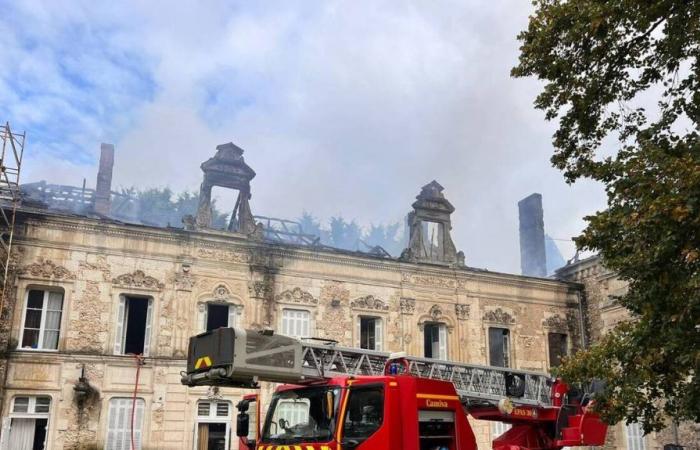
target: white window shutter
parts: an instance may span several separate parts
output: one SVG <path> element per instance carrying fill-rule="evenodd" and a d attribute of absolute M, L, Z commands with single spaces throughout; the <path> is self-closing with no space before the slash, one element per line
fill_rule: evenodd
<path fill-rule="evenodd" d="M 233 305 L 228 305 L 228 327 L 235 327 L 236 325 L 236 318 L 238 310 L 237 306 Z"/>
<path fill-rule="evenodd" d="M 383 322 L 381 318 L 374 319 L 375 329 L 375 350 L 379 351 L 383 351 Z"/>
<path fill-rule="evenodd" d="M 152 312 L 154 300 L 152 299 L 148 299 L 148 303 L 146 320 L 144 340 L 144 349 L 143 356 L 149 356 L 150 348 L 151 337 L 152 323 Z"/>
<path fill-rule="evenodd" d="M 207 328 L 207 311 L 208 309 L 207 304 L 200 304 L 198 307 L 198 324 L 200 332 L 205 332 Z"/>
<path fill-rule="evenodd" d="M 124 326 L 126 311 L 126 299 L 121 295 L 119 299 L 118 315 L 116 325 L 116 330 L 114 346 L 114 354 L 123 354 L 123 342 Z"/>
<path fill-rule="evenodd" d="M 447 332 L 446 325 L 440 323 L 439 328 L 439 359 L 447 360 Z"/>
<path fill-rule="evenodd" d="M 362 317 L 358 316 L 357 318 L 356 325 L 356 337 L 355 341 L 356 341 L 355 345 L 357 348 L 361 348 L 361 340 L 362 338 L 361 333 L 361 329 Z"/>

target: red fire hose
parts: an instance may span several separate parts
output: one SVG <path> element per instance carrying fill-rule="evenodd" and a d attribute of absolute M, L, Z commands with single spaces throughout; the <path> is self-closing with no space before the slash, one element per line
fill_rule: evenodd
<path fill-rule="evenodd" d="M 134 442 L 134 424 L 136 403 L 138 388 L 139 379 L 140 373 L 140 368 L 144 363 L 145 358 L 139 354 L 134 354 L 136 362 L 136 374 L 134 390 L 132 401 L 132 406 L 130 426 L 130 430 L 131 450 L 136 450 Z"/>

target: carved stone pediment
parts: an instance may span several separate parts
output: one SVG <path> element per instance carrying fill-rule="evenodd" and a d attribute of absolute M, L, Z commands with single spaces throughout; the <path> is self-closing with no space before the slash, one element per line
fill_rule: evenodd
<path fill-rule="evenodd" d="M 402 314 L 414 314 L 416 302 L 415 299 L 409 298 L 401 298 L 400 301 L 400 310 Z"/>
<path fill-rule="evenodd" d="M 113 279 L 112 282 L 115 285 L 128 288 L 137 288 L 161 291 L 164 287 L 164 283 L 153 277 L 147 275 L 141 270 L 137 270 L 132 273 L 123 274 Z"/>
<path fill-rule="evenodd" d="M 569 328 L 569 322 L 567 318 L 565 318 L 558 314 L 549 317 L 545 319 L 542 323 L 543 327 L 547 328 L 553 331 L 566 333 Z"/>
<path fill-rule="evenodd" d="M 436 304 L 431 307 L 429 311 L 429 315 L 435 320 L 436 320 L 443 316 L 443 312 L 440 306 Z"/>
<path fill-rule="evenodd" d="M 444 313 L 442 306 L 438 304 L 434 304 L 428 311 L 427 313 L 419 317 L 418 324 L 419 329 L 422 333 L 427 322 L 428 323 L 442 323 L 446 326 L 448 333 L 452 333 L 455 325 L 454 320 Z"/>
<path fill-rule="evenodd" d="M 483 317 L 484 321 L 507 325 L 514 324 L 516 319 L 508 312 L 502 310 L 501 308 L 496 308 L 498 309 L 486 311 Z"/>
<path fill-rule="evenodd" d="M 376 298 L 373 295 L 369 295 L 364 297 L 358 298 L 351 302 L 351 307 L 354 309 L 361 309 L 381 311 L 389 311 L 389 306 L 383 300 Z"/>
<path fill-rule="evenodd" d="M 230 299 L 231 297 L 231 293 L 229 289 L 225 285 L 221 284 L 219 284 L 214 288 L 213 293 L 213 299 L 216 301 L 226 301 Z"/>
<path fill-rule="evenodd" d="M 35 263 L 30 264 L 22 268 L 19 272 L 21 274 L 29 275 L 34 277 L 55 280 L 72 280 L 76 278 L 75 274 L 47 259 L 39 258 L 39 260 Z"/>
<path fill-rule="evenodd" d="M 275 296 L 275 301 L 280 302 L 292 303 L 305 304 L 318 304 L 318 299 L 314 298 L 309 292 L 305 291 L 298 287 L 296 287 L 290 290 L 286 290 Z"/>
<path fill-rule="evenodd" d="M 460 304 L 455 304 L 455 314 L 459 320 L 465 320 L 469 318 L 470 312 L 470 305 Z"/>

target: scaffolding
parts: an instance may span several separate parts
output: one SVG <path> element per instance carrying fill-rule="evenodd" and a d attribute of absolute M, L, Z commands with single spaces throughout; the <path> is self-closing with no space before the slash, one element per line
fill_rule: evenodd
<path fill-rule="evenodd" d="M 25 142 L 25 133 L 20 134 L 14 133 L 8 121 L 0 129 L 1 148 L 0 153 L 0 277 L 3 277 L 0 281 L 0 312 L 4 306 L 5 295 L 11 262 L 11 254 L 17 209 L 21 203 L 20 174 Z"/>

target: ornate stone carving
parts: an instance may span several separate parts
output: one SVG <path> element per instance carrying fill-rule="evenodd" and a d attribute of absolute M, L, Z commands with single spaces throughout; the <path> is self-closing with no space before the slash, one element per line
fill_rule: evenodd
<path fill-rule="evenodd" d="M 530 348 L 534 345 L 535 341 L 535 337 L 533 336 L 528 336 L 522 335 L 521 334 L 520 339 L 524 348 Z"/>
<path fill-rule="evenodd" d="M 229 289 L 224 285 L 223 284 L 219 284 L 214 288 L 213 293 L 213 299 L 216 301 L 225 301 L 231 298 L 231 293 Z"/>
<path fill-rule="evenodd" d="M 211 248 L 202 247 L 197 249 L 197 255 L 199 258 L 215 260 L 222 262 L 243 263 L 249 263 L 251 259 L 249 252 L 240 252 Z"/>
<path fill-rule="evenodd" d="M 132 273 L 123 274 L 113 279 L 112 283 L 119 286 L 131 288 L 137 288 L 155 290 L 161 291 L 164 287 L 164 284 L 154 277 L 146 275 L 142 270 L 137 270 Z"/>
<path fill-rule="evenodd" d="M 97 271 L 101 272 L 104 281 L 108 281 L 112 278 L 110 266 L 106 259 L 106 257 L 102 255 L 96 255 L 95 262 L 83 261 L 79 261 L 79 266 L 82 271 L 86 270 Z"/>
<path fill-rule="evenodd" d="M 455 279 L 447 278 L 431 275 L 413 275 L 409 273 L 404 272 L 402 275 L 402 282 L 408 283 L 427 286 L 439 288 L 448 288 L 452 289 L 457 287 L 457 282 Z"/>
<path fill-rule="evenodd" d="M 249 295 L 253 298 L 267 298 L 272 291 L 272 287 L 269 283 L 262 281 L 253 281 L 248 283 Z"/>
<path fill-rule="evenodd" d="M 416 302 L 415 299 L 409 298 L 401 298 L 400 301 L 400 310 L 402 314 L 414 314 L 415 310 L 415 306 Z"/>
<path fill-rule="evenodd" d="M 206 394 L 207 399 L 211 400 L 215 400 L 215 401 L 224 399 L 223 398 L 223 397 L 218 386 L 209 386 L 209 387 Z"/>
<path fill-rule="evenodd" d="M 287 290 L 275 296 L 275 301 L 280 302 L 292 303 L 309 304 L 318 304 L 318 299 L 314 298 L 310 293 L 305 291 L 298 287 L 296 287 L 290 290 Z"/>
<path fill-rule="evenodd" d="M 543 328 L 544 327 L 554 331 L 566 333 L 569 328 L 569 323 L 567 319 L 558 314 L 549 317 L 542 321 Z"/>
<path fill-rule="evenodd" d="M 389 311 L 389 306 L 385 302 L 371 295 L 369 295 L 364 297 L 358 298 L 351 302 L 351 307 L 355 309 L 366 309 L 380 311 Z"/>
<path fill-rule="evenodd" d="M 458 319 L 461 320 L 465 320 L 469 318 L 470 312 L 470 305 L 460 304 L 455 304 L 455 313 Z"/>
<path fill-rule="evenodd" d="M 20 274 L 27 274 L 39 278 L 62 280 L 72 280 L 76 278 L 75 274 L 74 274 L 63 267 L 54 263 L 54 262 L 40 257 L 37 262 L 26 266 L 19 271 Z"/>
<path fill-rule="evenodd" d="M 181 274 L 176 274 L 174 278 L 175 285 L 177 290 L 191 291 L 196 283 L 194 278 L 188 273 L 183 273 Z"/>
<path fill-rule="evenodd" d="M 429 314 L 432 319 L 437 320 L 443 316 L 443 312 L 440 306 L 436 304 L 431 307 L 429 311 Z"/>
<path fill-rule="evenodd" d="M 506 325 L 515 324 L 515 319 L 508 312 L 504 311 L 500 308 L 496 308 L 498 309 L 486 311 L 482 319 L 488 322 L 492 322 Z"/>

